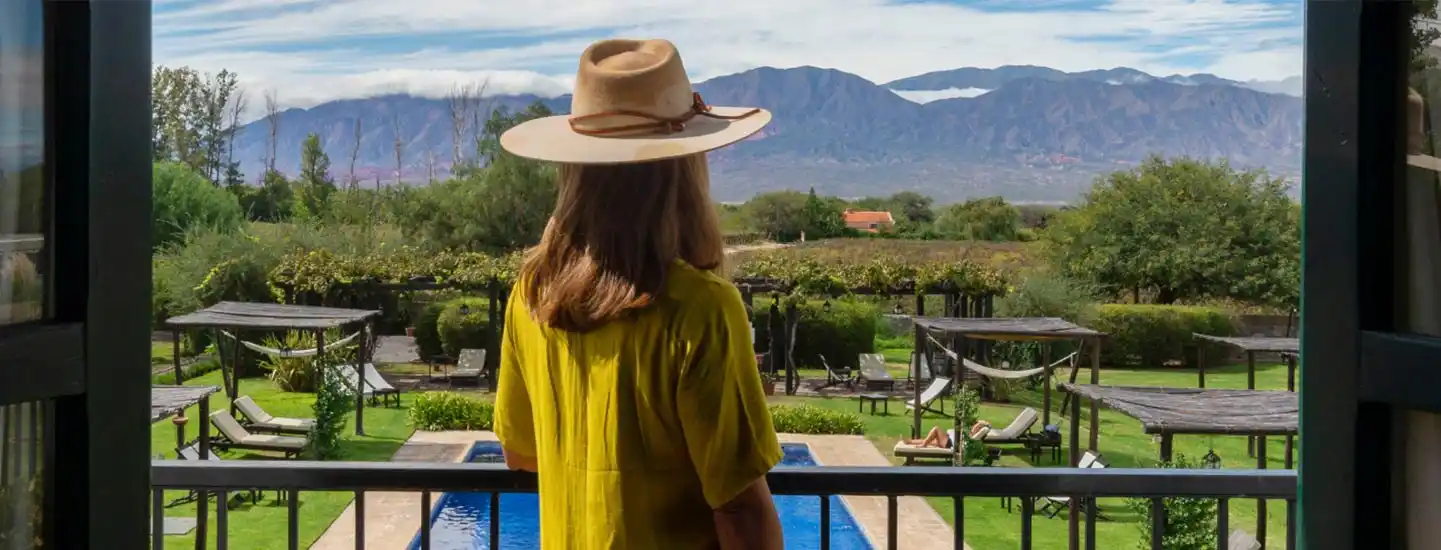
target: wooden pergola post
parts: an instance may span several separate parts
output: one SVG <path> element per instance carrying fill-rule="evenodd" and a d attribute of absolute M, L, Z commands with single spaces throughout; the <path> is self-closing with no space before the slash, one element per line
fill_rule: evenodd
<path fill-rule="evenodd" d="M 181 363 L 182 333 L 178 327 L 172 330 L 173 338 L 173 370 L 176 385 L 183 385 L 184 379 Z"/>
<path fill-rule="evenodd" d="M 1095 385 L 1099 385 L 1100 377 L 1100 336 L 1095 336 L 1091 338 L 1092 342 L 1091 353 L 1091 369 L 1090 384 Z M 1093 450 L 1098 450 L 1098 445 L 1099 413 L 1098 404 L 1095 399 L 1090 399 L 1090 422 L 1089 447 Z"/>
<path fill-rule="evenodd" d="M 1043 429 L 1050 425 L 1051 405 L 1052 401 L 1051 397 L 1052 371 L 1050 360 L 1051 352 L 1051 344 L 1048 340 L 1041 343 L 1041 364 L 1045 369 L 1043 372 L 1043 420 L 1042 418 Z"/>

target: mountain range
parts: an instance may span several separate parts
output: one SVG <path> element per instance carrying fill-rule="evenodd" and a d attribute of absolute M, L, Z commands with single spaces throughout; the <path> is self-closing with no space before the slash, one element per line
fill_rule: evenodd
<path fill-rule="evenodd" d="M 1013 200 L 1072 200 L 1099 174 L 1129 167 L 1153 153 L 1227 159 L 1235 166 L 1265 168 L 1279 175 L 1298 177 L 1301 156 L 1303 111 L 1298 77 L 1277 82 L 1239 82 L 1205 74 L 1158 77 L 1127 68 L 1069 73 L 1044 67 L 1009 66 L 992 69 L 964 68 L 925 74 L 881 84 L 839 70 L 810 67 L 783 69 L 765 67 L 703 81 L 695 86 L 709 104 L 759 106 L 771 110 L 776 118 L 761 134 L 712 155 L 713 190 L 716 200 L 743 200 L 761 191 L 815 188 L 819 193 L 854 197 L 915 190 L 945 202 L 977 196 L 1000 195 Z M 358 179 L 394 181 L 396 136 L 402 144 L 403 180 L 425 182 L 432 168 L 443 178 L 452 157 L 450 106 L 445 99 L 392 95 L 330 102 L 307 109 L 289 109 L 279 114 L 277 170 L 298 173 L 301 143 L 310 132 L 318 134 L 339 180 L 348 174 L 357 118 L 362 130 L 356 162 Z M 246 174 L 260 174 L 269 136 L 267 122 L 260 119 L 237 133 L 235 154 Z M 539 100 L 559 114 L 569 110 L 570 96 L 550 98 L 523 95 L 486 97 L 481 106 L 517 110 Z"/>

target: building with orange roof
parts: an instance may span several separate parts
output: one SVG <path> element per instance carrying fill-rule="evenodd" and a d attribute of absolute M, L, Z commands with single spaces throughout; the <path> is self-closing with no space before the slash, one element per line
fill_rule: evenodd
<path fill-rule="evenodd" d="M 894 219 L 891 213 L 887 211 L 863 211 L 851 209 L 846 209 L 842 215 L 847 228 L 874 233 L 884 230 L 888 230 L 894 226 Z"/>

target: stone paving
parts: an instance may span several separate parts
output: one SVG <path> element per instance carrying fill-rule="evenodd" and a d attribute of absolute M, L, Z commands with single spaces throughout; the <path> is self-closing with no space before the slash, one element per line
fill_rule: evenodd
<path fill-rule="evenodd" d="M 366 523 L 365 540 L 367 548 L 398 549 L 409 545 L 422 521 L 419 493 L 367 492 L 365 503 Z M 897 502 L 899 547 L 909 550 L 951 549 L 952 528 L 921 497 L 900 497 Z M 779 438 L 783 443 L 801 443 L 809 446 L 818 464 L 833 466 L 891 466 L 890 462 L 867 440 L 860 436 L 828 436 L 781 434 Z M 397 462 L 460 462 L 475 441 L 494 441 L 492 432 L 472 431 L 418 432 L 391 459 Z M 846 496 L 843 500 L 875 548 L 887 548 L 887 498 Z M 355 509 L 352 503 L 311 548 L 315 550 L 348 550 L 355 547 Z"/>

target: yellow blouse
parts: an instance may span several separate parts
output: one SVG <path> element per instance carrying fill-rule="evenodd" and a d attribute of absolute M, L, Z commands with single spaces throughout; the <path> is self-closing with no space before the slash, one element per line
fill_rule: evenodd
<path fill-rule="evenodd" d="M 711 548 L 717 545 L 712 512 L 768 472 L 782 458 L 752 348 L 748 316 L 736 287 L 719 277 L 677 261 L 657 302 L 631 319 L 613 322 L 583 335 L 546 327 L 532 318 L 519 285 L 513 290 L 506 310 L 494 430 L 507 452 L 538 459 L 541 541 L 544 549 L 666 549 Z"/>

